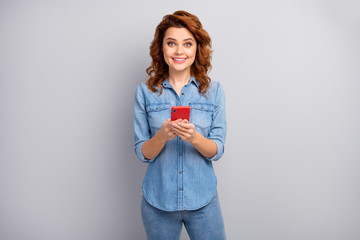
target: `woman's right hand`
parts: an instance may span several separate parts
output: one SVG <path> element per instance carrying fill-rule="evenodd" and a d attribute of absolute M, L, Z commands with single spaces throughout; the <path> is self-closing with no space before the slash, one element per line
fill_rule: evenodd
<path fill-rule="evenodd" d="M 145 142 L 142 147 L 142 152 L 145 158 L 148 159 L 152 159 L 156 157 L 161 151 L 165 145 L 167 141 L 174 139 L 177 136 L 173 130 L 171 126 L 171 123 L 178 122 L 182 122 L 182 118 L 172 122 L 170 119 L 167 119 L 162 125 L 162 127 L 157 131 L 153 137 Z"/>
<path fill-rule="evenodd" d="M 168 141 L 173 139 L 177 136 L 172 129 L 171 125 L 171 121 L 172 120 L 168 119 L 162 124 L 162 126 L 158 132 L 159 136 L 165 141 Z"/>

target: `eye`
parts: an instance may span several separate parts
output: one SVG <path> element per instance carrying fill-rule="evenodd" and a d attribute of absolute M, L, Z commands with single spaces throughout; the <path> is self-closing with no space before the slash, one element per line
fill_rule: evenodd
<path fill-rule="evenodd" d="M 192 43 L 188 42 L 189 43 L 185 43 L 184 46 L 187 47 L 191 47 L 192 45 Z"/>
<path fill-rule="evenodd" d="M 168 46 L 172 47 L 176 45 L 175 44 L 174 42 L 168 42 L 168 44 L 167 42 Z"/>

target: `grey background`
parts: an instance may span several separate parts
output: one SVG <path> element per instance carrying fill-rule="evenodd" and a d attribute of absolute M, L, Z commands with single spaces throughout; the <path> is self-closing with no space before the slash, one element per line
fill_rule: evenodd
<path fill-rule="evenodd" d="M 220 199 L 229 239 L 264 240 L 272 239 L 281 240 L 353 240 L 360 239 L 360 94 L 360 5 L 358 1 L 184 1 L 155 0 L 151 1 L 11 1 L 1 0 L 0 6 L 0 240 L 87 240 L 146 239 L 140 216 L 141 183 L 147 166 L 137 160 L 133 152 L 132 118 L 133 96 L 136 85 L 146 78 L 145 69 L 150 63 L 148 50 L 155 28 L 165 14 L 184 9 L 197 15 L 212 38 L 214 46 L 212 79 L 222 83 L 227 97 L 228 136 L 223 159 L 215 163 Z M 182 239 L 188 239 L 183 230 Z"/>

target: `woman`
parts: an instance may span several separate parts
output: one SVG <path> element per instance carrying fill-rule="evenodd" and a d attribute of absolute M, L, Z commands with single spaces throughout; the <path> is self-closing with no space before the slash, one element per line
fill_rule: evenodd
<path fill-rule="evenodd" d="M 157 27 L 150 48 L 152 62 L 147 71 L 149 79 L 137 87 L 135 95 L 134 117 L 135 153 L 140 160 L 149 164 L 142 186 L 143 194 L 141 209 L 143 222 L 148 239 L 179 239 L 183 222 L 191 239 L 212 239 L 221 240 L 226 238 L 223 220 L 216 189 L 217 182 L 211 162 L 217 160 L 223 155 L 226 132 L 225 99 L 224 92 L 219 83 L 211 81 L 208 75 L 211 65 L 211 39 L 196 16 L 184 11 L 177 11 L 170 15 L 166 15 Z M 191 106 L 190 122 L 185 119 L 170 120 L 172 106 Z"/>

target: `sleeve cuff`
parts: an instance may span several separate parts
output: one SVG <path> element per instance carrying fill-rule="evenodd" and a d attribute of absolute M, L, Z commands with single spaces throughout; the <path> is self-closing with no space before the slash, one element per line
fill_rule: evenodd
<path fill-rule="evenodd" d="M 142 147 L 145 141 L 140 143 L 135 147 L 135 152 L 139 160 L 145 163 L 149 163 L 154 161 L 155 159 L 156 158 L 150 159 L 146 159 L 144 156 L 142 152 Z"/>
<path fill-rule="evenodd" d="M 217 149 L 217 151 L 215 155 L 214 156 L 210 158 L 206 158 L 206 160 L 211 161 L 215 161 L 219 160 L 222 156 L 224 152 L 224 147 L 222 143 L 218 140 L 210 139 L 212 140 L 216 143 Z"/>

